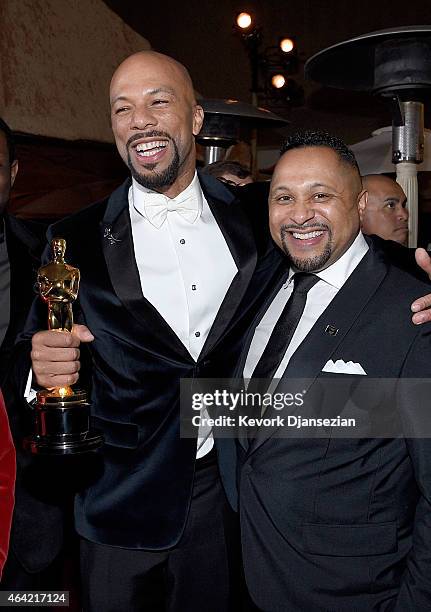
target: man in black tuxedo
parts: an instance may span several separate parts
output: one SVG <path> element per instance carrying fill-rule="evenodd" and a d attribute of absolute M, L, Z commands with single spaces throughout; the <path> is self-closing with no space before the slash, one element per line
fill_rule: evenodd
<path fill-rule="evenodd" d="M 44 482 L 36 478 L 36 473 L 29 474 L 30 458 L 21 448 L 23 436 L 29 433 L 31 426 L 22 408 L 22 401 L 17 396 L 8 374 L 13 361 L 13 349 L 16 338 L 22 331 L 34 297 L 33 287 L 42 249 L 44 245 L 44 228 L 34 223 L 24 222 L 9 214 L 5 210 L 18 169 L 12 132 L 7 124 L 0 118 L 0 386 L 3 392 L 17 453 L 17 469 L 16 496 L 8 561 L 3 572 L 2 587 L 16 589 L 60 588 L 59 567 L 55 561 L 61 550 L 63 538 L 63 515 L 56 499 L 48 498 L 43 494 Z"/>
<path fill-rule="evenodd" d="M 253 439 L 241 441 L 240 509 L 246 581 L 255 604 L 265 612 L 346 611 L 364 612 L 379 610 L 422 612 L 431 609 L 431 439 L 378 438 L 342 439 L 327 430 L 318 437 L 303 436 L 278 429 L 265 432 L 262 428 Z M 431 378 L 431 327 L 413 325 L 408 315 L 410 302 L 427 291 L 427 286 L 390 263 L 378 243 L 360 232 L 358 209 L 364 208 L 366 198 L 354 156 L 341 141 L 322 133 L 311 132 L 290 137 L 285 145 L 272 179 L 269 201 L 271 235 L 280 248 L 280 257 L 289 256 L 290 267 L 258 316 L 245 351 L 243 373 L 246 378 L 281 378 L 277 392 L 295 378 L 310 379 L 310 391 L 331 376 L 344 381 L 349 375 L 356 381 L 372 378 Z M 415 397 L 408 397 L 406 403 L 397 395 L 397 408 L 416 414 Z M 275 410 L 269 407 L 264 417 L 274 416 Z"/>
<path fill-rule="evenodd" d="M 112 126 L 119 152 L 133 175 L 110 197 L 51 227 L 48 235 L 66 238 L 66 260 L 81 270 L 74 333 L 39 331 L 32 338 L 33 383 L 46 387 L 74 384 L 78 379 L 80 345 L 84 342 L 92 364 L 85 372 L 91 380 L 91 400 L 95 423 L 105 436 L 101 470 L 76 498 L 76 528 L 80 536 L 85 610 L 214 611 L 238 610 L 234 595 L 238 585 L 236 519 L 221 486 L 211 431 L 200 430 L 198 440 L 179 439 L 179 378 L 207 377 L 229 375 L 256 306 L 273 279 L 276 253 L 261 230 L 265 217 L 265 207 L 243 206 L 227 188 L 216 179 L 195 174 L 195 139 L 203 120 L 203 110 L 196 102 L 191 81 L 185 68 L 172 59 L 154 52 L 140 52 L 123 61 L 111 81 Z M 34 329 L 42 329 L 44 307 L 37 303 L 29 324 Z M 29 361 L 21 365 L 23 381 Z M 224 454 L 225 465 L 232 460 Z"/>

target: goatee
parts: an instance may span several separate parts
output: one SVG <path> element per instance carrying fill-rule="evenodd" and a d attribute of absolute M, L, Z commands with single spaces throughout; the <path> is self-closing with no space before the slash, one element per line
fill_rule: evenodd
<path fill-rule="evenodd" d="M 289 257 L 291 265 L 298 271 L 311 273 L 323 269 L 325 265 L 331 257 L 333 248 L 332 243 L 332 233 L 330 228 L 323 224 L 317 224 L 317 227 L 321 227 L 323 229 L 328 231 L 328 241 L 322 253 L 313 257 L 305 258 L 298 258 L 290 253 L 285 237 L 289 229 L 299 229 L 290 225 L 288 226 L 282 226 L 280 229 L 280 239 L 284 253 Z M 316 224 L 314 224 L 312 229 L 316 229 Z M 307 226 L 302 226 L 302 229 L 306 229 Z"/>
<path fill-rule="evenodd" d="M 150 163 L 144 165 L 145 169 L 150 171 L 150 173 L 142 174 L 133 166 L 130 154 L 130 149 L 128 149 L 128 166 L 133 178 L 142 186 L 153 191 L 162 192 L 169 188 L 176 180 L 178 176 L 180 165 L 180 161 L 178 148 L 174 140 L 170 139 L 170 143 L 172 143 L 174 151 L 173 159 L 167 168 L 159 172 L 156 171 L 152 172 L 158 164 Z M 156 136 L 160 134 L 151 134 L 151 136 Z M 165 135 L 161 133 L 160 135 Z"/>

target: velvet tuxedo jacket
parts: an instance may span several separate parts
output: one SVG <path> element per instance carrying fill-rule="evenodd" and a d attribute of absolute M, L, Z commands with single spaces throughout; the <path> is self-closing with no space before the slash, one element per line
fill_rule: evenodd
<path fill-rule="evenodd" d="M 115 546 L 151 550 L 167 549 L 179 542 L 186 520 L 191 496 L 195 465 L 196 439 L 180 439 L 179 387 L 181 378 L 229 376 L 241 350 L 243 338 L 265 292 L 281 271 L 272 263 L 279 260 L 264 231 L 267 215 L 266 205 L 253 199 L 241 202 L 222 183 L 210 177 L 199 177 L 205 196 L 235 261 L 238 271 L 229 288 L 200 355 L 196 363 L 160 314 L 143 296 L 134 253 L 128 206 L 129 179 L 107 199 L 88 208 L 50 228 L 48 237 L 59 236 L 67 239 L 66 261 L 80 269 L 81 279 L 75 321 L 85 323 L 96 337 L 88 346 L 89 366 L 83 374 L 90 381 L 92 410 L 95 425 L 104 433 L 105 443 L 99 454 L 100 465 L 95 467 L 91 482 L 77 495 L 75 507 L 76 528 L 81 535 L 93 541 Z M 45 327 L 42 320 L 45 305 L 36 303 L 29 324 L 29 331 Z M 222 460 L 227 467 L 232 457 L 227 451 Z M 228 493 L 234 493 L 231 479 L 227 484 Z M 28 363 L 21 372 L 22 380 Z"/>
<path fill-rule="evenodd" d="M 343 439 L 329 436 L 325 438 L 301 438 L 293 433 L 287 438 L 261 430 L 253 441 L 241 441 L 240 509 L 245 570 L 248 587 L 256 604 L 266 612 L 338 611 L 425 611 L 431 608 L 431 439 Z M 283 384 L 293 378 L 309 378 L 312 387 L 331 375 L 321 371 L 329 359 L 358 362 L 371 378 L 431 378 L 431 325 L 415 327 L 411 322 L 410 304 L 416 298 L 429 292 L 429 287 L 389 263 L 375 241 L 369 240 L 370 250 L 326 309 L 292 357 L 277 390 L 283 390 Z M 405 409 L 415 410 L 415 397 L 408 397 Z M 329 324 L 339 330 L 332 336 L 325 331 Z M 259 315 L 258 321 L 276 293 L 276 288 Z"/>

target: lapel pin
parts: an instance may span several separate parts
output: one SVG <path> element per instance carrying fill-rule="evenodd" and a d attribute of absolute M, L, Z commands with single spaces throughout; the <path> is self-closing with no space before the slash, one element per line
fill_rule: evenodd
<path fill-rule="evenodd" d="M 339 329 L 332 325 L 327 325 L 324 332 L 332 336 L 336 336 L 338 333 Z"/>
<path fill-rule="evenodd" d="M 112 227 L 108 226 L 106 228 L 105 226 L 103 237 L 107 239 L 111 245 L 112 245 L 122 241 L 121 240 L 115 237 L 111 232 L 111 228 Z"/>

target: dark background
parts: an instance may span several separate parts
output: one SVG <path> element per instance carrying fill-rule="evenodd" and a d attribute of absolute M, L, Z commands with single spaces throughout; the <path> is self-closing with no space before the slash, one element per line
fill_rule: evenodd
<path fill-rule="evenodd" d="M 391 114 L 381 99 L 370 94 L 331 89 L 303 80 L 304 62 L 315 53 L 333 44 L 367 32 L 404 25 L 431 24 L 431 2 L 423 0 L 407 2 L 399 0 L 366 2 L 337 0 L 276 0 L 241 2 L 234 0 L 188 0 L 184 2 L 169 0 L 102 0 L 122 20 L 149 41 L 153 49 L 174 56 L 189 69 L 196 89 L 202 96 L 211 98 L 234 98 L 251 102 L 249 59 L 240 39 L 233 31 L 235 16 L 242 10 L 249 10 L 263 29 L 263 48 L 277 44 L 279 37 L 291 36 L 296 39 L 299 55 L 299 71 L 293 77 L 304 90 L 304 101 L 300 106 L 274 110 L 291 121 L 287 128 L 259 132 L 259 146 L 278 148 L 284 136 L 297 128 L 323 128 L 339 136 L 351 144 L 370 137 L 372 130 L 391 124 Z M 26 218 L 41 218 L 48 220 L 63 216 L 109 194 L 128 173 L 113 144 L 92 142 L 58 140 L 30 134 L 17 134 L 20 168 L 10 208 L 13 213 Z M 426 104 L 425 126 L 430 127 L 431 99 Z M 100 58 L 87 57 L 97 73 Z M 428 201 L 425 209 L 431 211 L 431 205 Z"/>
<path fill-rule="evenodd" d="M 294 77 L 305 88 L 306 98 L 304 107 L 293 109 L 288 115 L 295 127 L 321 127 L 336 133 L 350 143 L 367 138 L 372 130 L 392 123 L 389 112 L 379 99 L 367 94 L 339 91 L 304 82 L 302 75 L 304 62 L 315 53 L 333 44 L 367 32 L 404 25 L 431 24 L 431 2 L 423 0 L 404 1 L 398 0 L 385 1 L 303 0 L 268 0 L 264 2 L 228 0 L 209 1 L 189 0 L 183 3 L 167 0 L 160 2 L 128 0 L 104 0 L 127 24 L 148 39 L 154 49 L 173 56 L 186 65 L 190 71 L 197 90 L 206 97 L 225 98 L 231 97 L 250 102 L 250 71 L 247 55 L 238 37 L 233 35 L 233 25 L 236 14 L 244 10 L 252 12 L 264 31 L 263 47 L 277 44 L 279 37 L 288 35 L 296 38 L 300 57 L 300 73 Z"/>

